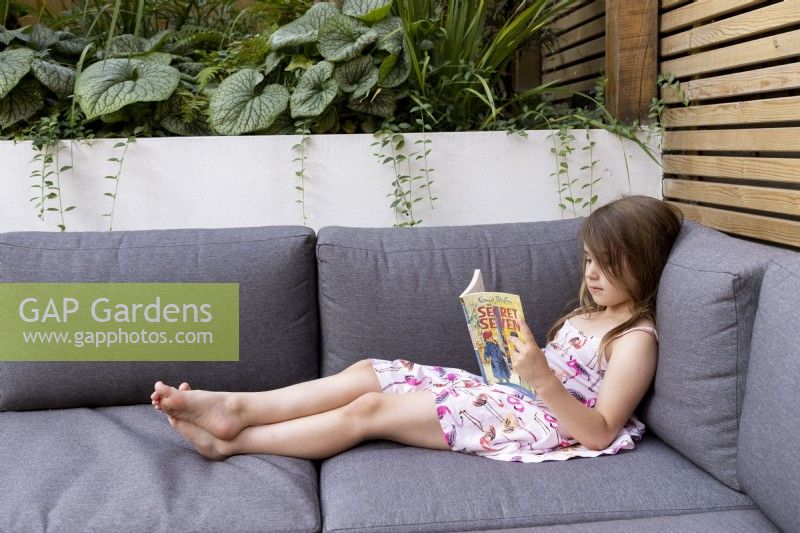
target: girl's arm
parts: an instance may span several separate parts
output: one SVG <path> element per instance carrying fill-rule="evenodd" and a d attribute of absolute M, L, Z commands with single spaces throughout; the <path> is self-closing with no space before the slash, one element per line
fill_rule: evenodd
<path fill-rule="evenodd" d="M 642 331 L 632 331 L 614 341 L 614 352 L 603 377 L 603 382 L 594 408 L 587 407 L 573 397 L 555 375 L 548 376 L 541 372 L 537 374 L 540 383 L 531 382 L 535 390 L 558 420 L 575 439 L 591 449 L 603 449 L 609 446 L 632 415 L 652 382 L 656 371 L 658 354 L 657 344 L 652 334 Z"/>
<path fill-rule="evenodd" d="M 575 439 L 583 445 L 593 450 L 601 450 L 607 447 L 616 435 L 611 435 L 608 425 L 603 415 L 595 409 L 586 406 L 570 394 L 558 378 L 551 372 L 549 376 L 545 375 L 540 378 L 538 382 L 531 383 L 536 393 L 544 402 L 552 413 L 558 420 L 559 425 Z"/>
<path fill-rule="evenodd" d="M 606 448 L 618 432 L 612 433 L 605 417 L 595 408 L 589 408 L 571 395 L 549 367 L 545 354 L 537 344 L 533 334 L 523 319 L 521 323 L 521 338 L 512 337 L 508 340 L 512 346 L 510 353 L 513 366 L 524 381 L 533 387 L 535 393 L 541 398 L 552 413 L 558 420 L 559 424 L 580 443 L 590 449 L 599 450 Z"/>

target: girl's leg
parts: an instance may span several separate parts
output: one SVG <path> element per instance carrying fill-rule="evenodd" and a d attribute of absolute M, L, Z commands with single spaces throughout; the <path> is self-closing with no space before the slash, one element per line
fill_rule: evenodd
<path fill-rule="evenodd" d="M 195 424 L 221 439 L 232 439 L 245 427 L 257 425 L 271 424 L 330 411 L 348 404 L 365 393 L 381 391 L 380 383 L 368 359 L 363 359 L 337 374 L 277 389 L 259 392 L 226 392 L 195 390 L 190 391 L 180 390 L 158 383 L 151 398 L 154 406 L 174 418 Z"/>
<path fill-rule="evenodd" d="M 269 425 L 252 426 L 244 429 L 232 440 L 218 439 L 200 427 L 184 421 L 171 419 L 171 423 L 203 455 L 209 458 L 219 460 L 235 454 L 262 453 L 312 459 L 325 459 L 346 450 L 365 440 L 372 439 L 387 439 L 408 445 L 443 450 L 449 450 L 439 423 L 434 398 L 430 390 L 388 395 L 374 392 L 361 396 L 347 405 L 326 412 Z"/>

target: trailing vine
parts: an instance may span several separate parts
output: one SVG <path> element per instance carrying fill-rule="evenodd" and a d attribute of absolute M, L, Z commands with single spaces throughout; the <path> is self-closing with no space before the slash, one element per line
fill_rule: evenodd
<path fill-rule="evenodd" d="M 415 144 L 422 144 L 422 154 L 416 155 L 415 160 L 423 159 L 423 168 L 421 169 L 427 182 L 419 187 L 427 190 L 432 210 L 433 208 L 433 201 L 439 198 L 431 196 L 431 185 L 435 180 L 430 179 L 430 174 L 434 169 L 428 166 L 427 156 L 432 152 L 427 145 L 433 143 L 427 136 L 427 132 L 432 131 L 432 126 L 425 121 L 425 116 L 426 112 L 432 119 L 431 108 L 430 104 L 421 102 L 415 95 L 411 96 L 416 105 L 409 110 L 411 114 L 419 112 L 420 116 L 414 120 L 423 132 L 422 138 L 415 141 Z"/>
<path fill-rule="evenodd" d="M 63 166 L 60 165 L 60 154 L 61 148 L 60 141 L 66 132 L 63 123 L 59 121 L 57 116 L 46 116 L 41 118 L 25 131 L 30 135 L 34 152 L 31 163 L 41 163 L 41 167 L 31 173 L 31 177 L 40 182 L 30 187 L 35 188 L 40 188 L 39 195 L 32 197 L 29 201 L 39 200 L 34 207 L 38 209 L 38 217 L 43 223 L 45 219 L 45 211 L 55 211 L 59 212 L 61 222 L 57 226 L 61 232 L 66 231 L 66 225 L 64 213 L 75 209 L 74 204 L 64 208 L 62 200 L 61 173 L 72 169 L 72 164 Z M 47 207 L 48 201 L 58 199 L 58 207 Z"/>
<path fill-rule="evenodd" d="M 297 151 L 300 155 L 292 160 L 293 163 L 299 161 L 300 170 L 296 171 L 295 175 L 300 178 L 300 185 L 294 187 L 300 193 L 300 198 L 294 202 L 301 204 L 302 225 L 307 225 L 307 219 L 305 209 L 304 196 L 305 186 L 304 182 L 306 169 L 305 165 L 306 155 L 305 147 L 310 141 L 310 137 L 309 120 L 301 120 L 295 122 L 296 132 L 302 135 L 300 142 L 292 146 L 292 150 Z"/>
<path fill-rule="evenodd" d="M 600 181 L 600 178 L 594 179 L 594 168 L 597 162 L 593 156 L 593 149 L 596 143 L 589 135 L 589 130 L 588 128 L 584 130 L 587 143 L 588 144 L 581 149 L 588 151 L 589 165 L 581 167 L 581 170 L 589 170 L 589 183 L 582 184 L 581 189 L 589 187 L 589 200 L 582 204 L 583 209 L 589 205 L 589 211 L 591 214 L 592 206 L 598 201 L 598 195 L 593 194 L 593 185 L 596 181 Z"/>
<path fill-rule="evenodd" d="M 118 191 L 119 181 L 122 171 L 124 161 L 129 145 L 136 141 L 136 137 L 144 128 L 138 127 L 133 130 L 133 135 L 127 137 L 125 141 L 117 142 L 114 146 L 115 150 L 121 148 L 122 151 L 119 157 L 113 157 L 106 159 L 110 162 L 117 163 L 117 169 L 116 174 L 104 176 L 105 179 L 110 179 L 115 180 L 114 193 L 107 192 L 103 196 L 108 196 L 112 198 L 111 212 L 101 215 L 110 217 L 109 222 L 109 231 L 113 231 L 113 218 Z"/>
<path fill-rule="evenodd" d="M 394 227 L 412 227 L 421 224 L 423 219 L 415 220 L 413 212 L 413 204 L 423 199 L 413 197 L 413 182 L 423 176 L 411 176 L 411 167 L 409 159 L 418 153 L 415 152 L 406 156 L 401 151 L 405 146 L 405 137 L 399 130 L 410 128 L 408 123 L 394 124 L 394 117 L 385 120 L 381 128 L 375 134 L 379 139 L 371 144 L 371 146 L 381 145 L 379 151 L 373 154 L 384 164 L 392 163 L 394 179 L 392 183 L 393 191 L 386 196 L 394 197 L 390 207 L 394 208 L 396 221 Z M 407 160 L 409 174 L 401 174 L 400 165 Z M 387 145 L 391 151 L 391 155 L 387 156 L 383 153 Z M 400 221 L 400 214 L 410 220 Z"/>
<path fill-rule="evenodd" d="M 559 206 L 563 213 L 567 208 L 563 201 L 570 202 L 573 211 L 573 215 L 577 218 L 577 213 L 575 209 L 575 204 L 583 199 L 581 198 L 575 198 L 572 192 L 572 185 L 577 179 L 570 179 L 568 157 L 574 150 L 571 143 L 574 139 L 567 124 L 563 124 L 550 135 L 554 140 L 554 146 L 550 151 L 556 156 L 556 172 L 550 174 L 555 175 L 559 189 Z M 568 191 L 569 196 L 561 197 L 565 191 Z M 562 176 L 565 180 L 562 184 Z"/>

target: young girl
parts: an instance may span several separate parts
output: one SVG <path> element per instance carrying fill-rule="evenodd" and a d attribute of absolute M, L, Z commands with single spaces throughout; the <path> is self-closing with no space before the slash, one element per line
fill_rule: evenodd
<path fill-rule="evenodd" d="M 264 392 L 224 392 L 193 390 L 185 382 L 177 389 L 158 381 L 151 397 L 154 407 L 166 413 L 169 423 L 205 457 L 219 460 L 235 454 L 264 453 L 311 459 L 328 458 L 369 439 L 387 439 L 407 445 L 473 454 L 506 461 L 535 462 L 614 453 L 634 447 L 632 438 L 641 439 L 645 426 L 632 414 L 653 380 L 657 361 L 657 334 L 654 328 L 656 296 L 660 275 L 684 219 L 680 211 L 666 202 L 646 196 L 625 196 L 596 209 L 584 222 L 579 232 L 584 266 L 578 308 L 560 318 L 548 332 L 546 348 L 540 349 L 524 321 L 520 336 L 510 341 L 512 367 L 537 393 L 532 399 L 503 384 L 487 385 L 480 376 L 460 369 L 423 365 L 405 360 L 364 359 L 335 375 Z"/>

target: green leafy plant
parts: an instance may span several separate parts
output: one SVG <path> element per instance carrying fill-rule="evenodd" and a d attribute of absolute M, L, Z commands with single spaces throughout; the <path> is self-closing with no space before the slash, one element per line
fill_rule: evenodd
<path fill-rule="evenodd" d="M 340 115 L 361 116 L 365 114 L 386 119 L 394 113 L 398 95 L 394 89 L 405 81 L 409 72 L 408 61 L 403 51 L 400 19 L 388 16 L 391 0 L 344 0 L 341 10 L 332 3 L 316 3 L 299 18 L 275 30 L 269 37 L 269 53 L 260 66 L 241 70 L 225 78 L 211 97 L 209 110 L 212 126 L 226 135 L 268 131 L 272 123 L 308 117 L 316 130 L 335 131 L 341 127 Z M 286 71 L 295 74 L 286 77 Z"/>
<path fill-rule="evenodd" d="M 517 94 L 510 88 L 508 66 L 523 46 L 536 41 L 546 44 L 551 35 L 546 26 L 578 0 L 345 0 L 334 3 L 305 0 L 257 0 L 242 9 L 232 0 L 114 0 L 76 0 L 71 9 L 56 15 L 43 7 L 38 18 L 48 24 L 22 28 L 0 27 L 0 138 L 20 139 L 38 135 L 43 139 L 40 162 L 40 210 L 60 193 L 58 151 L 51 147 L 60 138 L 118 137 L 128 140 L 116 146 L 121 152 L 115 177 L 117 185 L 128 144 L 138 136 L 280 134 L 303 133 L 297 153 L 300 200 L 304 224 L 306 219 L 304 197 L 307 148 L 311 133 L 377 133 L 382 164 L 392 164 L 394 177 L 391 208 L 395 209 L 397 225 L 418 225 L 412 207 L 423 198 L 415 196 L 424 189 L 433 208 L 429 131 L 503 130 L 525 136 L 526 129 L 552 129 L 561 210 L 591 207 L 595 203 L 593 141 L 587 139 L 589 181 L 579 186 L 567 163 L 575 128 L 601 128 L 634 141 L 656 159 L 638 136 L 639 124 L 621 124 L 603 105 L 603 77 L 592 94 L 576 93 L 580 105 L 575 108 L 550 103 L 548 95 L 559 90 L 547 83 Z M 659 128 L 664 103 L 656 99 L 650 108 Z M 423 133 L 413 147 L 405 145 L 404 133 Z M 659 77 L 661 86 L 676 85 L 675 77 Z"/>
<path fill-rule="evenodd" d="M 446 131 L 502 129 L 498 122 L 518 113 L 520 105 L 540 99 L 548 90 L 547 85 L 513 96 L 507 86 L 507 68 L 521 47 L 532 39 L 541 38 L 546 25 L 573 4 L 575 0 L 563 0 L 552 2 L 541 0 L 521 4 L 499 28 L 492 28 L 487 21 L 488 5 L 485 1 L 454 0 L 446 3 L 446 9 L 435 0 L 399 0 L 393 5 L 402 20 L 405 33 L 404 42 L 410 58 L 412 70 L 411 85 L 430 106 L 439 128 Z M 527 124 L 530 129 L 543 127 L 540 121 Z M 528 115 L 528 119 L 536 119 L 536 115 Z"/>
<path fill-rule="evenodd" d="M 129 34 L 137 36 L 151 36 L 165 29 L 176 30 L 190 27 L 211 29 L 230 34 L 237 28 L 243 33 L 255 33 L 262 30 L 263 21 L 272 21 L 275 17 L 293 17 L 299 8 L 307 8 L 311 0 L 294 0 L 291 6 L 289 1 L 277 2 L 255 1 L 252 5 L 242 8 L 236 0 L 115 0 L 111 2 L 104 0 L 73 0 L 68 7 L 57 12 L 45 11 L 38 17 L 41 22 L 55 29 L 69 28 L 89 39 L 96 38 L 106 40 L 116 35 Z"/>
<path fill-rule="evenodd" d="M 655 134 L 659 136 L 659 148 L 663 143 L 663 137 L 664 129 L 662 117 L 667 105 L 664 99 L 658 95 L 652 98 L 649 107 L 648 118 L 650 122 L 647 132 L 647 145 Z M 678 95 L 683 106 L 689 106 L 689 101 L 688 97 L 682 89 L 680 82 L 673 73 L 659 73 L 657 77 L 656 84 L 658 90 L 665 89 L 670 93 Z"/>

